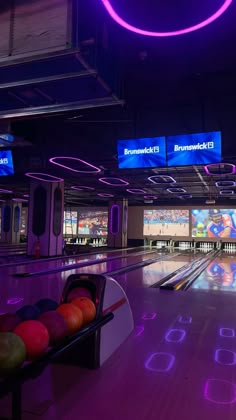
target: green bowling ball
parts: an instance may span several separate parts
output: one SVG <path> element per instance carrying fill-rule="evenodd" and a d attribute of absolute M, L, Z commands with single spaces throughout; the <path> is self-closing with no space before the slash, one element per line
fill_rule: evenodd
<path fill-rule="evenodd" d="M 20 367 L 26 358 L 26 349 L 24 343 L 20 337 L 13 333 L 9 332 L 0 332 L 0 374 L 8 373 L 14 369 Z"/>

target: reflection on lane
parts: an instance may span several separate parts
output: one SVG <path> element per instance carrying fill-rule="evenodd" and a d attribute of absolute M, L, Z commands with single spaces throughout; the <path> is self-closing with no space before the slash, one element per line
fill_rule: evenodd
<path fill-rule="evenodd" d="M 114 276 L 115 280 L 119 282 L 124 288 L 131 287 L 149 287 L 158 282 L 168 275 L 182 267 L 188 263 L 192 262 L 194 258 L 194 254 L 190 254 L 186 255 L 176 256 L 171 260 L 164 260 L 160 261 L 139 269 L 130 272 L 125 275 L 123 274 Z"/>
<path fill-rule="evenodd" d="M 236 291 L 236 262 L 234 256 L 228 256 L 222 255 L 222 256 L 212 261 L 207 268 L 194 282 L 192 286 L 193 289 L 218 290 L 225 291 Z"/>

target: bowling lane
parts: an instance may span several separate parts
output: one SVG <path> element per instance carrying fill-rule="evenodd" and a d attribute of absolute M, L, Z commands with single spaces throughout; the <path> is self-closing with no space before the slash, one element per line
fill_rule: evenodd
<path fill-rule="evenodd" d="M 163 260 L 133 271 L 131 272 L 115 276 L 113 276 L 121 285 L 126 291 L 131 288 L 136 287 L 150 287 L 154 284 L 162 280 L 163 278 L 181 268 L 185 265 L 194 261 L 196 254 L 194 252 L 190 253 L 183 252 L 181 255 L 173 257 L 173 259 L 169 260 Z M 197 256 L 199 256 L 198 252 Z"/>
<path fill-rule="evenodd" d="M 103 259 L 111 257 L 131 255 L 138 252 L 144 252 L 145 248 L 141 247 L 139 248 L 128 248 L 123 250 L 119 250 L 115 251 L 113 250 L 102 252 L 87 254 L 84 255 L 82 254 L 78 256 L 63 257 L 52 259 L 33 260 L 25 262 L 25 261 L 14 264 L 5 265 L 0 267 L 0 275 L 27 273 L 31 273 L 45 271 L 52 269 L 61 269 L 70 265 L 84 263 Z M 151 252 L 148 247 L 146 252 Z"/>
<path fill-rule="evenodd" d="M 33 304 L 41 298 L 50 297 L 58 301 L 60 300 L 61 294 L 67 279 L 69 275 L 79 273 L 88 273 L 99 274 L 111 271 L 117 270 L 131 264 L 136 264 L 151 258 L 165 257 L 165 255 L 169 255 L 169 252 L 165 253 L 154 250 L 151 254 L 145 253 L 127 258 L 125 255 L 119 259 L 111 260 L 87 267 L 84 267 L 80 269 L 72 269 L 67 271 L 32 277 L 14 277 L 8 274 L 0 276 L 0 286 L 1 290 L 0 299 L 0 312 L 14 312 L 24 305 L 27 304 Z"/>
<path fill-rule="evenodd" d="M 212 261 L 206 269 L 192 284 L 191 289 L 199 290 L 202 289 L 202 290 L 215 291 L 236 292 L 236 262 L 235 255 L 228 255 L 223 252 L 220 256 Z"/>

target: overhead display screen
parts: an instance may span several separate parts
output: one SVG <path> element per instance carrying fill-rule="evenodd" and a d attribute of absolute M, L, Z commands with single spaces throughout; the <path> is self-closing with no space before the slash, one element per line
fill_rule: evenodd
<path fill-rule="evenodd" d="M 153 138 L 143 138 L 128 140 L 119 140 L 117 145 L 118 149 L 118 164 L 120 169 L 127 168 L 134 168 L 157 167 L 166 167 L 166 148 L 165 137 L 155 137 Z"/>
<path fill-rule="evenodd" d="M 89 235 L 93 237 L 100 236 L 107 236 L 108 222 L 108 212 L 106 211 L 83 211 L 85 212 L 79 214 L 78 225 L 78 234 L 81 235 Z"/>
<path fill-rule="evenodd" d="M 8 150 L 4 151 L 0 151 L 0 176 L 3 176 L 14 175 L 14 167 L 13 163 L 12 152 Z"/>
<path fill-rule="evenodd" d="M 189 210 L 180 209 L 176 210 L 169 209 L 147 210 L 145 208 L 144 213 L 143 236 L 189 236 Z"/>
<path fill-rule="evenodd" d="M 167 164 L 171 167 L 175 166 L 198 165 L 202 165 L 221 162 L 221 132 L 210 132 L 206 133 L 202 133 L 185 135 L 174 136 L 170 136 L 166 137 L 167 143 Z"/>
<path fill-rule="evenodd" d="M 193 209 L 192 212 L 192 237 L 218 238 L 236 238 L 236 209 Z"/>

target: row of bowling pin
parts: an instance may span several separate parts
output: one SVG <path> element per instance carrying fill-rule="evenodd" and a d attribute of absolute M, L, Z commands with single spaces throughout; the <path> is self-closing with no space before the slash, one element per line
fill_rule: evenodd
<path fill-rule="evenodd" d="M 224 251 L 229 252 L 236 251 L 236 244 L 234 243 L 225 243 L 224 246 Z"/>
<path fill-rule="evenodd" d="M 199 247 L 201 248 L 199 249 L 208 249 L 206 250 L 214 249 L 214 243 L 201 242 Z"/>
<path fill-rule="evenodd" d="M 191 243 L 189 242 L 180 242 L 179 244 L 179 248 L 183 249 L 187 249 L 191 247 Z"/>
<path fill-rule="evenodd" d="M 156 243 L 157 248 L 167 247 L 165 246 L 167 246 L 167 242 L 165 241 L 157 241 L 157 245 Z"/>

